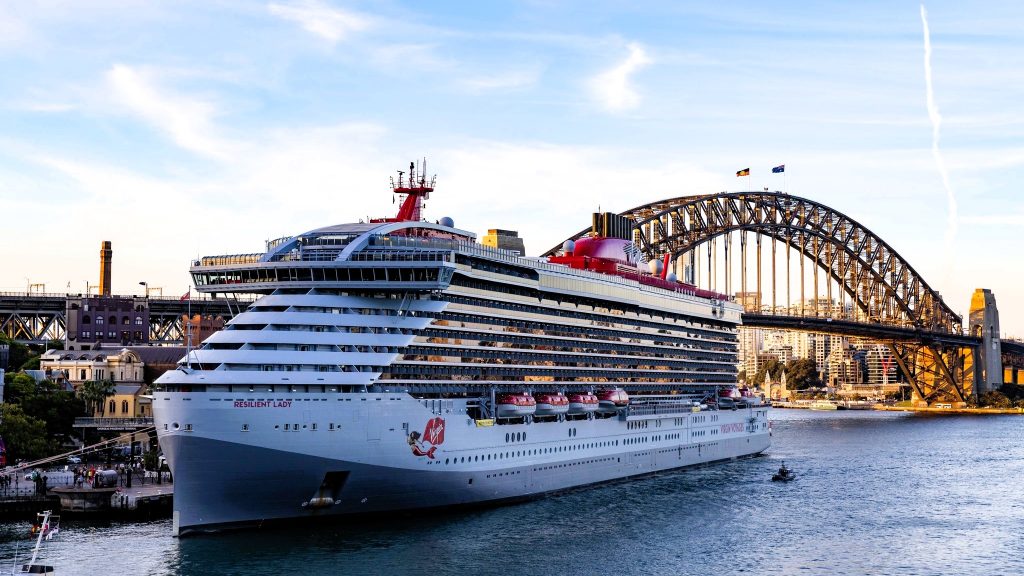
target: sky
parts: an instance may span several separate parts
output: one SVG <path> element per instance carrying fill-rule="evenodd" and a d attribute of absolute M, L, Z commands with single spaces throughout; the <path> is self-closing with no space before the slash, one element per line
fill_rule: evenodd
<path fill-rule="evenodd" d="M 114 293 L 142 294 L 142 280 L 172 296 L 187 292 L 189 261 L 201 255 L 261 252 L 265 241 L 336 223 L 393 214 L 389 177 L 423 156 L 438 182 L 425 211 L 430 220 L 450 215 L 458 227 L 483 235 L 489 227 L 519 230 L 529 254 L 539 254 L 588 224 L 593 210 L 619 211 L 667 197 L 770 187 L 819 201 L 859 221 L 890 244 L 962 315 L 977 286 L 995 291 L 1005 335 L 1024 336 L 1024 199 L 1019 191 L 1024 166 L 1024 2 L 756 2 L 618 1 L 372 2 L 315 0 L 154 2 L 144 1 L 0 0 L 0 224 L 6 237 L 0 291 L 24 291 L 29 284 L 45 284 L 46 292 L 81 292 L 98 281 L 98 250 L 103 239 L 114 243 Z M 735 171 L 749 166 L 752 178 L 735 178 Z M 786 164 L 784 182 L 770 167 Z"/>

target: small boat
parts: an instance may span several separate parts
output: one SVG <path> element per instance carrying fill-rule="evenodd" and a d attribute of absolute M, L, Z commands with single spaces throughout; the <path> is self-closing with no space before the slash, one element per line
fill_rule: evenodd
<path fill-rule="evenodd" d="M 514 394 L 502 394 L 497 397 L 496 402 L 496 415 L 500 418 L 509 418 L 529 416 L 535 414 L 537 407 L 537 403 L 535 398 L 525 393 Z"/>
<path fill-rule="evenodd" d="M 582 414 L 594 412 L 598 410 L 599 401 L 597 396 L 593 394 L 584 392 L 585 393 L 571 393 L 568 398 L 569 402 L 568 414 Z"/>
<path fill-rule="evenodd" d="M 837 410 L 838 408 L 837 404 L 831 401 L 827 400 L 814 400 L 808 405 L 809 409 L 814 410 Z"/>
<path fill-rule="evenodd" d="M 787 482 L 796 479 L 796 473 L 791 469 L 787 468 L 784 461 L 781 466 L 777 472 L 772 476 L 772 481 L 778 481 Z"/>
<path fill-rule="evenodd" d="M 17 553 L 14 560 L 15 569 L 12 569 L 12 574 L 31 574 L 54 575 L 55 571 L 53 567 L 48 565 L 38 564 L 37 560 L 43 540 L 49 540 L 58 534 L 59 530 L 58 526 L 59 520 L 59 516 L 53 516 L 51 511 L 45 511 L 37 516 L 37 521 L 33 528 L 33 533 L 36 538 L 36 542 L 32 552 L 32 556 L 27 563 L 20 566 L 20 570 L 17 569 Z"/>
<path fill-rule="evenodd" d="M 568 397 L 561 393 L 541 393 L 533 395 L 536 402 L 536 415 L 540 416 L 549 415 L 557 415 L 566 414 L 569 410 L 569 406 L 570 402 Z"/>
<path fill-rule="evenodd" d="M 604 390 L 597 392 L 599 411 L 607 413 L 612 413 L 625 408 L 629 403 L 629 396 L 623 389 L 615 388 L 617 389 Z"/>

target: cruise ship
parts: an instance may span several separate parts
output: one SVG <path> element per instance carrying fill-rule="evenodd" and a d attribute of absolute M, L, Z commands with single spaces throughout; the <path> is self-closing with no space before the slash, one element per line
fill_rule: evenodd
<path fill-rule="evenodd" d="M 330 226 L 272 241 L 257 253 L 203 257 L 189 269 L 196 291 L 230 299 L 255 300 L 157 380 L 153 403 L 158 439 L 175 480 L 173 527 L 175 535 L 257 525 L 278 520 L 382 513 L 523 500 L 566 489 L 758 454 L 770 446 L 769 408 L 737 387 L 737 329 L 742 309 L 725 297 L 678 281 L 667 256 L 649 260 L 635 248 L 631 221 L 612 213 L 594 214 L 591 233 L 548 258 L 529 258 L 516 251 L 483 245 L 449 218 L 426 222 L 421 213 L 435 182 L 413 164 L 390 188 L 403 201 L 397 216 Z"/>

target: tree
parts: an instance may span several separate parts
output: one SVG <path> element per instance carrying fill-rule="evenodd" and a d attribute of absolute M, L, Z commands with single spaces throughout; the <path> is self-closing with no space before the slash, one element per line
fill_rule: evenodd
<path fill-rule="evenodd" d="M 26 414 L 19 404 L 3 404 L 0 408 L 0 435 L 4 438 L 9 460 L 14 461 L 21 459 L 32 461 L 45 457 L 53 452 L 54 446 L 47 436 L 46 426 L 43 421 Z"/>
<path fill-rule="evenodd" d="M 115 384 L 110 380 L 90 380 L 84 382 L 79 390 L 79 396 L 84 401 L 86 409 L 89 413 L 95 413 L 108 397 L 112 396 L 115 391 Z"/>
<path fill-rule="evenodd" d="M 25 396 L 20 400 L 20 404 L 27 415 L 42 420 L 45 424 L 48 437 L 62 444 L 68 440 L 74 431 L 74 419 L 84 413 L 84 404 L 82 400 L 76 397 L 74 393 L 63 390 L 55 383 L 49 380 L 42 380 L 34 389 L 33 393 Z"/>
<path fill-rule="evenodd" d="M 5 385 L 4 394 L 4 401 L 10 403 L 19 403 L 22 399 L 30 396 L 35 393 L 36 383 L 34 379 L 26 374 L 22 373 L 17 373 L 12 375 Z"/>
<path fill-rule="evenodd" d="M 766 374 L 771 374 L 771 376 L 774 381 L 778 381 L 785 367 L 777 358 L 772 358 L 761 365 L 754 377 L 753 383 L 758 386 L 762 386 L 765 380 Z"/>
<path fill-rule="evenodd" d="M 20 369 L 22 365 L 29 360 L 32 354 L 29 348 L 25 345 L 0 334 L 0 344 L 5 344 L 9 346 L 8 367 L 0 366 L 0 368 L 5 368 L 9 371 Z"/>
<path fill-rule="evenodd" d="M 978 398 L 978 405 L 983 407 L 1004 408 L 1009 408 L 1013 406 L 1013 402 L 1004 393 L 997 391 L 990 391 L 983 394 L 980 394 Z"/>
<path fill-rule="evenodd" d="M 745 369 L 739 371 L 737 378 L 738 382 L 743 383 L 745 384 L 747 380 L 747 373 Z"/>
<path fill-rule="evenodd" d="M 822 383 L 819 376 L 815 360 L 811 359 L 795 359 L 787 364 L 785 369 L 787 380 L 787 385 L 790 389 L 799 390 L 803 390 L 814 387 L 820 387 Z"/>

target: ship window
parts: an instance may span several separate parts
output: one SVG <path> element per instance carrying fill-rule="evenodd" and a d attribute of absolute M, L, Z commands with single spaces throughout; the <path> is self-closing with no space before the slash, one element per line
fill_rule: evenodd
<path fill-rule="evenodd" d="M 249 431 L 249 424 L 243 424 L 242 427 L 242 431 Z"/>
<path fill-rule="evenodd" d="M 285 430 L 289 430 L 290 429 L 290 425 L 289 424 L 285 424 L 284 427 Z"/>
<path fill-rule="evenodd" d="M 311 426 L 311 430 L 317 430 L 317 425 L 316 423 L 312 423 Z"/>

